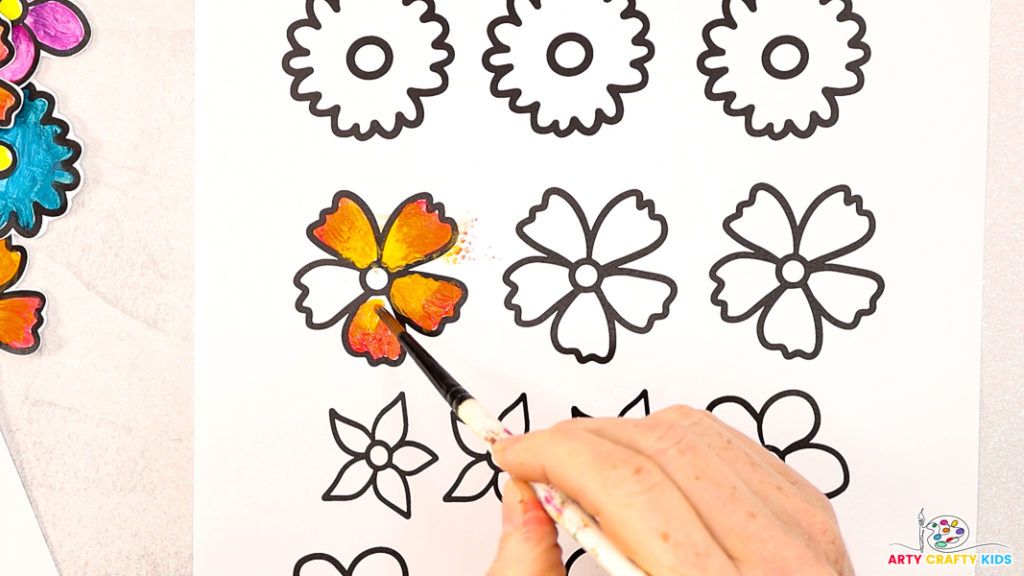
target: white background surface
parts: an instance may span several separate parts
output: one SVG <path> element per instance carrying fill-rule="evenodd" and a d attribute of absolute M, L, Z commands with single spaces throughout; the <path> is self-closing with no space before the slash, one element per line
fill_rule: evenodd
<path fill-rule="evenodd" d="M 91 49 L 69 62 L 45 61 L 39 81 L 59 95 L 59 107 L 72 121 L 86 145 L 87 184 L 68 217 L 53 224 L 45 237 L 32 242 L 32 266 L 24 282 L 47 291 L 51 305 L 44 349 L 31 359 L 4 359 L 0 365 L 4 429 L 63 574 L 187 574 L 191 572 L 191 507 L 192 127 L 191 109 L 192 27 L 190 6 L 151 1 L 107 3 L 82 2 L 95 27 Z M 985 326 L 983 344 L 982 444 L 979 539 L 1021 544 L 1024 536 L 1018 514 L 1024 505 L 1019 487 L 1024 468 L 1020 394 L 1024 376 L 1024 253 L 1022 192 L 1024 181 L 1020 152 L 1024 147 L 1024 7 L 1016 0 L 993 0 L 992 79 L 985 282 Z"/>

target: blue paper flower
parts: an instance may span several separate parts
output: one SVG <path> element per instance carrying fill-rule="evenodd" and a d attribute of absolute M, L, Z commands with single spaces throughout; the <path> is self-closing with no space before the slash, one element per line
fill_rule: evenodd
<path fill-rule="evenodd" d="M 69 194 L 79 187 L 81 176 L 75 166 L 81 154 L 81 144 L 69 138 L 70 128 L 66 122 L 54 116 L 55 104 L 54 96 L 29 84 L 24 89 L 24 104 L 11 128 L 0 130 L 0 237 L 4 237 L 13 231 L 22 237 L 35 237 L 43 229 L 44 217 L 62 216 L 69 208 Z"/>

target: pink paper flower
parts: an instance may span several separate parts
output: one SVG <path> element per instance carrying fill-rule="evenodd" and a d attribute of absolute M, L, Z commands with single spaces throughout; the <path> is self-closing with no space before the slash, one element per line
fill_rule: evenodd
<path fill-rule="evenodd" d="M 79 53 L 88 43 L 92 33 L 89 24 L 82 10 L 68 0 L 9 0 L 0 7 L 0 13 L 12 22 L 11 39 L 14 46 L 14 59 L 0 70 L 0 78 L 16 85 L 22 85 L 32 77 L 38 64 L 41 52 L 56 56 L 68 56 Z"/>

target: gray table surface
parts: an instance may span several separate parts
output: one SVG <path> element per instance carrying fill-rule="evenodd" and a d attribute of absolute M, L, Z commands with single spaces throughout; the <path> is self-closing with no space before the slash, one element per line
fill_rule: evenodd
<path fill-rule="evenodd" d="M 45 347 L 36 357 L 0 359 L 0 421 L 62 574 L 69 575 L 184 575 L 192 572 L 193 151 L 193 16 L 190 4 L 147 0 L 107 2 L 80 0 L 94 25 L 94 42 L 86 52 L 70 60 L 46 60 L 37 81 L 59 95 L 59 105 L 85 144 L 86 188 L 74 201 L 72 212 L 31 243 L 30 286 L 46 291 L 50 301 Z M 1024 468 L 1022 396 L 1024 385 L 1024 126 L 1024 0 L 993 0 L 992 27 L 990 138 L 985 255 L 979 539 L 1024 547 Z M 1021 562 L 1000 574 L 1024 573 Z"/>

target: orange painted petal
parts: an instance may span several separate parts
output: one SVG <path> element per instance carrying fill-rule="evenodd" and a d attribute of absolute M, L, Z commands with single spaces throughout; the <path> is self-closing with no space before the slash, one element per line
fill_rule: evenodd
<path fill-rule="evenodd" d="M 347 346 L 353 354 L 366 357 L 370 360 L 371 364 L 383 363 L 397 364 L 400 360 L 403 352 L 397 336 L 388 329 L 376 314 L 375 309 L 386 304 L 380 299 L 370 299 L 359 307 L 346 324 L 345 335 Z"/>
<path fill-rule="evenodd" d="M 341 192 L 335 197 L 333 206 L 321 213 L 320 219 L 309 227 L 308 234 L 311 240 L 320 247 L 361 269 L 369 268 L 378 259 L 378 252 L 376 224 L 362 200 L 353 194 L 346 192 Z"/>
<path fill-rule="evenodd" d="M 24 249 L 20 248 L 14 247 L 9 239 L 0 242 L 0 291 L 14 284 L 18 279 L 23 268 L 24 260 Z"/>
<path fill-rule="evenodd" d="M 6 128 L 12 126 L 15 120 L 15 116 L 22 106 L 22 94 L 20 89 L 4 81 L 0 80 L 0 127 Z"/>
<path fill-rule="evenodd" d="M 390 300 L 397 313 L 420 328 L 427 334 L 438 333 L 446 320 L 457 318 L 459 309 L 464 301 L 467 293 L 465 286 L 457 280 L 420 274 L 411 274 L 394 279 L 391 287 Z"/>
<path fill-rule="evenodd" d="M 448 251 L 457 242 L 458 228 L 454 220 L 444 217 L 442 205 L 433 203 L 430 194 L 421 194 L 408 199 L 391 219 L 386 229 L 386 235 L 383 247 L 382 263 L 389 270 L 393 272 L 417 263 L 434 259 Z"/>
<path fill-rule="evenodd" d="M 41 294 L 29 292 L 23 292 L 0 299 L 0 349 L 18 354 L 26 354 L 35 350 L 39 346 L 38 330 L 42 323 L 41 311 L 45 303 L 45 299 Z"/>

